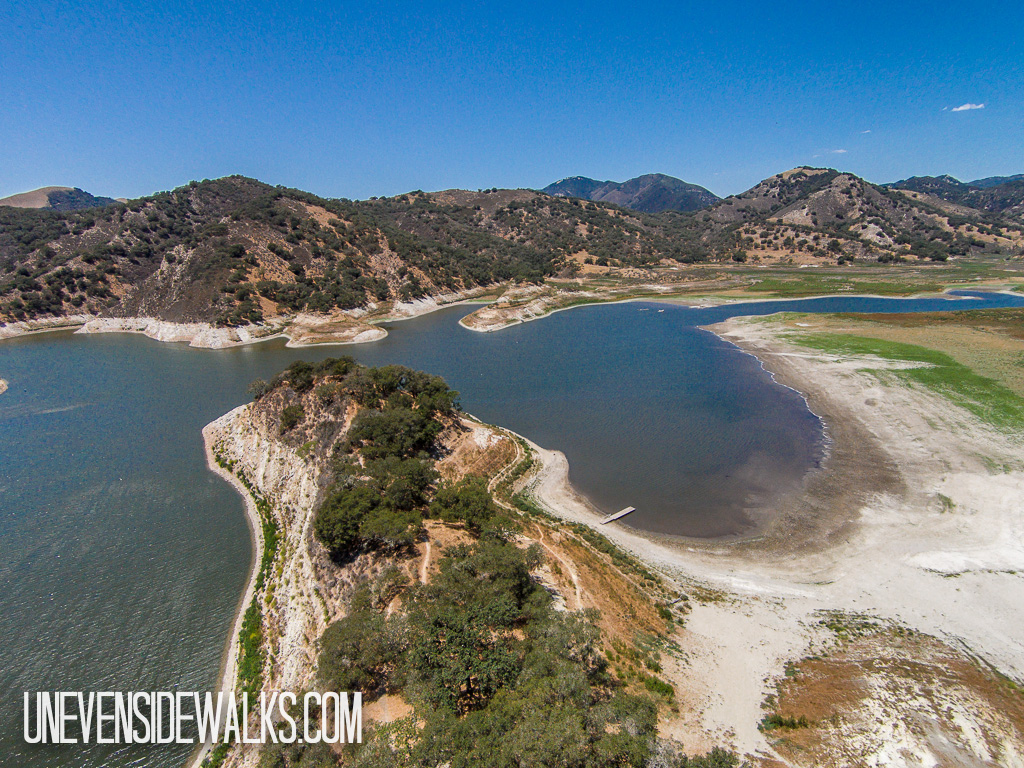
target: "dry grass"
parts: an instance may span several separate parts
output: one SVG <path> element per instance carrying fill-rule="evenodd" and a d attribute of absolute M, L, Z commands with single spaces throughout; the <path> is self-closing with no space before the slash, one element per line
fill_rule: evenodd
<path fill-rule="evenodd" d="M 865 766 L 909 759 L 931 753 L 936 765 L 1002 765 L 1005 758 L 1019 751 L 1024 743 L 1024 697 L 1020 689 L 974 659 L 932 637 L 896 628 L 888 628 L 840 641 L 832 652 L 791 665 L 778 687 L 777 701 L 769 708 L 787 724 L 769 730 L 774 749 L 793 766 Z"/>
<path fill-rule="evenodd" d="M 544 561 L 534 574 L 539 583 L 556 594 L 556 606 L 568 610 L 596 609 L 605 654 L 612 663 L 613 674 L 631 691 L 648 693 L 644 685 L 653 677 L 663 678 L 658 663 L 661 659 L 660 649 L 667 639 L 671 627 L 658 609 L 665 595 L 655 594 L 635 576 L 618 568 L 612 558 L 558 523 L 541 518 L 524 516 L 518 544 L 523 547 L 538 545 Z M 521 459 L 515 441 L 507 434 L 493 427 L 466 421 L 459 430 L 448 430 L 443 437 L 445 458 L 436 465 L 444 480 L 453 481 L 469 475 L 495 479 Z M 462 527 L 427 521 L 426 528 L 436 559 L 438 548 L 469 540 Z M 662 694 L 662 705 L 675 707 L 673 699 Z M 426 544 L 420 544 L 421 559 L 425 554 Z M 685 606 L 678 606 L 677 614 L 685 611 Z"/>
<path fill-rule="evenodd" d="M 444 458 L 436 463 L 436 467 L 443 480 L 453 482 L 468 476 L 490 478 L 495 476 L 515 459 L 516 449 L 513 440 L 499 430 L 491 427 L 470 422 L 465 422 L 460 430 L 448 430 L 441 439 Z"/>

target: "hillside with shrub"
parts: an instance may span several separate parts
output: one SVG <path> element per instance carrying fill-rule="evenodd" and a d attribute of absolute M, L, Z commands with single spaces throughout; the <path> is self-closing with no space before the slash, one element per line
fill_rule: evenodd
<path fill-rule="evenodd" d="M 65 187 L 44 187 L 28 192 L 14 195 L 0 199 L 0 206 L 34 209 L 41 209 L 57 211 L 70 211 L 101 207 L 114 204 L 119 201 L 108 197 L 96 196 L 79 188 Z"/>
<path fill-rule="evenodd" d="M 664 225 L 628 215 L 615 207 L 554 198 L 523 191 L 415 193 L 365 201 L 329 200 L 240 177 L 194 183 L 170 192 L 84 212 L 62 213 L 0 207 L 0 319 L 7 321 L 78 314 L 119 317 L 144 316 L 179 322 L 202 321 L 238 326 L 298 312 L 323 313 L 415 299 L 508 281 L 537 282 L 571 268 L 566 256 L 581 249 L 630 262 L 656 261 L 669 247 Z"/>
<path fill-rule="evenodd" d="M 640 213 L 613 204 L 523 190 L 417 192 L 363 201 L 327 199 L 237 176 L 189 184 L 173 191 L 98 208 L 68 212 L 0 207 L 0 322 L 79 316 L 156 318 L 160 320 L 242 326 L 305 313 L 320 315 L 381 307 L 507 283 L 541 283 L 555 276 L 574 277 L 589 266 L 639 270 L 650 279 L 658 278 L 652 269 L 705 262 L 784 261 L 800 259 L 814 263 L 938 261 L 971 255 L 1017 256 L 1021 253 L 1024 229 L 1012 216 L 945 202 L 934 195 L 881 187 L 833 170 L 802 168 L 774 176 L 748 191 L 695 212 Z M 995 196 L 1005 185 L 984 190 Z"/>
<path fill-rule="evenodd" d="M 694 215 L 703 225 L 705 241 L 717 252 L 731 245 L 741 255 L 745 250 L 772 245 L 792 253 L 806 252 L 821 258 L 833 257 L 839 260 L 863 259 L 885 262 L 908 260 L 944 261 L 952 257 L 1001 252 L 1019 253 L 1019 243 L 1024 227 L 1012 219 L 1004 219 L 977 209 L 961 207 L 949 209 L 933 198 L 873 184 L 851 174 L 817 168 L 799 168 L 770 178 L 744 193 L 727 199 Z"/>
<path fill-rule="evenodd" d="M 922 193 L 944 201 L 974 209 L 997 216 L 1014 219 L 1018 222 L 1024 221 L 1024 174 L 1005 177 L 991 177 L 970 182 L 962 182 L 951 176 L 943 175 L 936 177 L 913 177 L 893 183 L 892 188 Z"/>

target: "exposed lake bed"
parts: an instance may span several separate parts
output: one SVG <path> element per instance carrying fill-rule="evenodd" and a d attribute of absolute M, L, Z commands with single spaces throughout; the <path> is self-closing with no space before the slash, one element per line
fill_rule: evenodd
<path fill-rule="evenodd" d="M 929 666 L 909 638 L 919 631 L 958 648 L 957 663 L 977 664 L 977 656 L 1018 681 L 1024 674 L 1024 647 L 1015 628 L 1024 609 L 1022 513 L 1018 501 L 1024 489 L 1020 431 L 996 429 L 934 392 L 925 391 L 884 372 L 903 367 L 883 359 L 808 350 L 794 341 L 802 333 L 863 328 L 844 317 L 819 323 L 811 315 L 761 321 L 739 318 L 724 322 L 715 329 L 762 359 L 781 381 L 801 388 L 833 433 L 833 449 L 802 503 L 781 513 L 764 537 L 728 546 L 690 541 L 685 547 L 650 539 L 620 526 L 605 532 L 613 541 L 674 577 L 683 590 L 718 590 L 707 599 L 697 599 L 680 642 L 687 663 L 676 676 L 689 706 L 669 728 L 696 752 L 724 739 L 750 755 L 794 754 L 756 727 L 763 715 L 762 704 L 778 694 L 773 681 L 790 679 L 795 660 L 827 658 L 852 641 L 843 626 L 862 622 L 884 642 L 857 666 L 867 670 L 888 656 L 910 653 L 905 663 L 922 672 Z M 1020 718 L 1015 707 L 1005 717 L 998 702 L 975 689 L 904 679 L 891 670 L 879 679 L 861 679 L 862 690 L 879 684 L 888 694 L 855 695 L 857 702 L 823 712 L 841 713 L 838 725 L 811 726 L 822 745 L 893 764 L 909 754 L 925 758 L 938 747 L 913 722 L 932 721 L 945 737 L 962 745 L 961 724 L 982 722 L 988 747 L 975 747 L 975 753 L 1000 764 L 1019 750 Z M 534 490 L 547 508 L 584 520 L 588 512 L 565 481 L 564 458 L 541 450 L 545 464 Z M 828 682 L 829 690 L 841 687 L 842 674 Z M 865 726 L 873 721 L 886 724 L 878 730 Z"/>

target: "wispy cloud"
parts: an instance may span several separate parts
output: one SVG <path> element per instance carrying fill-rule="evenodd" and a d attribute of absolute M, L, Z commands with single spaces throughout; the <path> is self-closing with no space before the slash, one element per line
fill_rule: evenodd
<path fill-rule="evenodd" d="M 959 106 L 952 108 L 951 112 L 957 112 L 980 109 L 985 109 L 985 103 L 976 104 L 972 103 L 966 103 Z"/>
<path fill-rule="evenodd" d="M 831 153 L 836 154 L 843 154 L 847 153 L 847 149 L 835 149 L 831 151 Z"/>

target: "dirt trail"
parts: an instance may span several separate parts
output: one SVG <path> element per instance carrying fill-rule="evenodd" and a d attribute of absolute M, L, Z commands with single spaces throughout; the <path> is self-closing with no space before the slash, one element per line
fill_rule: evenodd
<path fill-rule="evenodd" d="M 546 541 L 546 537 L 543 531 L 538 539 L 523 536 L 528 541 L 538 543 L 550 554 L 569 575 L 574 587 L 574 606 L 568 606 L 570 610 L 578 610 L 583 608 L 583 590 L 581 586 L 577 570 L 572 562 L 561 554 Z M 526 452 L 517 437 L 505 430 L 500 430 L 513 444 L 515 448 L 514 456 L 502 469 L 493 476 L 488 483 L 488 491 L 493 492 L 526 457 Z M 518 509 L 495 494 L 493 498 L 499 506 L 516 515 L 520 514 Z"/>
<path fill-rule="evenodd" d="M 432 547 L 431 543 L 428 539 L 425 544 L 425 549 L 423 559 L 420 566 L 420 580 L 421 584 L 426 584 L 429 564 L 431 559 Z"/>
<path fill-rule="evenodd" d="M 577 571 L 572 561 L 565 558 L 550 545 L 548 544 L 544 533 L 542 531 L 540 539 L 536 540 L 548 553 L 558 561 L 560 565 L 569 575 L 574 587 L 575 606 L 570 606 L 570 610 L 581 610 L 583 607 L 583 591 L 581 587 Z"/>
<path fill-rule="evenodd" d="M 511 461 L 492 477 L 488 483 L 487 490 L 493 493 L 495 489 L 516 467 L 525 457 L 525 453 L 521 444 L 508 433 L 502 431 L 506 435 L 507 439 L 512 440 L 515 450 L 515 454 Z M 519 513 L 512 506 L 495 496 L 495 500 L 499 505 L 508 510 Z"/>

